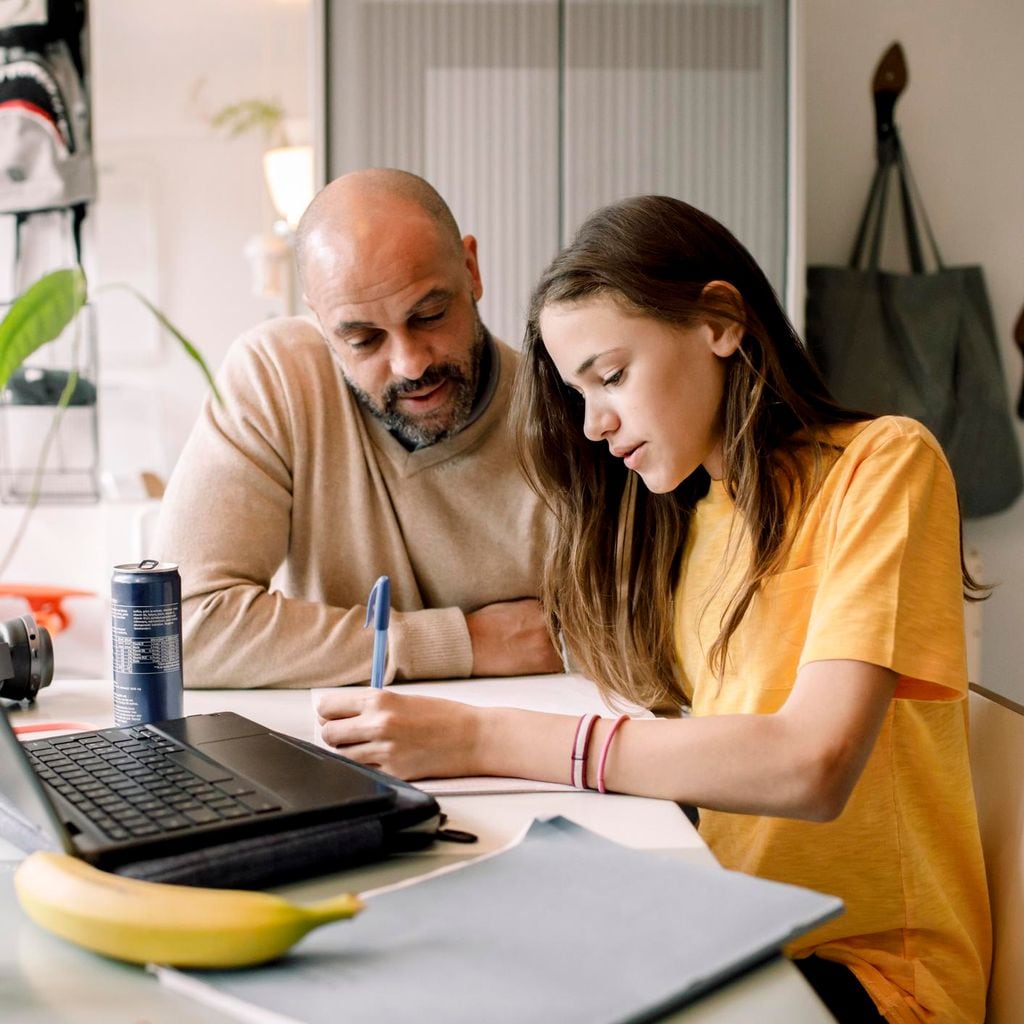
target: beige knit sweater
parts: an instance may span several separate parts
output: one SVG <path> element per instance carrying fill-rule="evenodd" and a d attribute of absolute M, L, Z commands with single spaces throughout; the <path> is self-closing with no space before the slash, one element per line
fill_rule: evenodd
<path fill-rule="evenodd" d="M 373 632 L 363 628 L 367 595 L 378 574 L 391 576 L 392 604 L 388 678 L 418 679 L 468 676 L 472 667 L 472 651 L 464 613 L 497 601 L 536 596 L 550 520 L 515 466 L 506 418 L 517 353 L 499 342 L 496 392 L 484 412 L 454 438 L 410 453 L 353 399 L 315 323 L 299 317 L 265 323 L 234 342 L 218 377 L 224 405 L 208 400 L 174 471 L 161 510 L 157 555 L 180 565 L 183 593 L 185 684 L 190 687 L 314 687 L 368 680 Z"/>

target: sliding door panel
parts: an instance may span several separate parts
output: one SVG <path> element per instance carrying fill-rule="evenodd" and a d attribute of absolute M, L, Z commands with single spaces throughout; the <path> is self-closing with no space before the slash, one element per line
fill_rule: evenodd
<path fill-rule="evenodd" d="M 786 3 L 782 0 L 734 2 L 727 0 L 567 0 L 565 25 L 564 190 L 563 231 L 568 238 L 590 210 L 627 195 L 654 192 L 680 197 L 723 221 L 752 251 L 781 295 L 784 283 L 787 208 Z"/>
<path fill-rule="evenodd" d="M 326 177 L 362 167 L 397 166 L 426 176 L 448 200 L 463 231 L 478 236 L 485 289 L 482 312 L 492 331 L 517 344 L 531 287 L 550 258 L 592 209 L 631 193 L 660 192 L 683 198 L 725 222 L 751 250 L 781 294 L 784 290 L 787 210 L 787 0 L 473 0 L 325 0 L 326 60 Z"/>
<path fill-rule="evenodd" d="M 378 166 L 399 167 L 425 176 L 449 202 L 462 231 L 477 236 L 484 283 L 483 319 L 496 334 L 519 345 L 529 291 L 540 269 L 558 249 L 559 12 L 555 0 L 534 3 L 499 0 L 453 3 L 424 0 L 337 0 L 328 7 L 328 179 L 355 168 Z"/>

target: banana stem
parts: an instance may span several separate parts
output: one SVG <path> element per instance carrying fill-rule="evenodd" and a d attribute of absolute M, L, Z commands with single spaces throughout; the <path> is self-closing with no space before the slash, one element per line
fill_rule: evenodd
<path fill-rule="evenodd" d="M 342 894 L 338 896 L 316 902 L 305 907 L 306 912 L 319 923 L 325 923 L 331 921 L 353 917 L 361 911 L 365 905 L 359 897 L 353 894 Z"/>

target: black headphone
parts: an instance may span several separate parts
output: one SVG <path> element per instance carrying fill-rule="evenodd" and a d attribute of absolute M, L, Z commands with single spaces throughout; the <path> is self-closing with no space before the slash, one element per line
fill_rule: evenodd
<path fill-rule="evenodd" d="M 44 627 L 38 626 L 30 613 L 20 617 L 0 622 L 0 698 L 16 701 L 33 701 L 40 689 L 50 685 L 53 674 L 53 652 L 50 634 Z"/>

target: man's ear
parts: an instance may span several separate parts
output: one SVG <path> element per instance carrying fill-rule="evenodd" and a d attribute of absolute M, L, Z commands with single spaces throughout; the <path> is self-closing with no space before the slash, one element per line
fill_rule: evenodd
<path fill-rule="evenodd" d="M 727 358 L 735 353 L 742 341 L 745 330 L 745 307 L 739 292 L 730 282 L 715 280 L 706 284 L 701 293 L 701 302 L 708 305 L 707 322 L 712 332 L 711 350 L 721 358 Z M 714 315 L 720 310 L 721 316 Z"/>
<path fill-rule="evenodd" d="M 483 288 L 477 254 L 477 241 L 473 235 L 465 235 L 462 240 L 466 268 L 470 275 L 472 286 L 473 297 L 476 301 L 480 300 L 483 294 Z"/>

